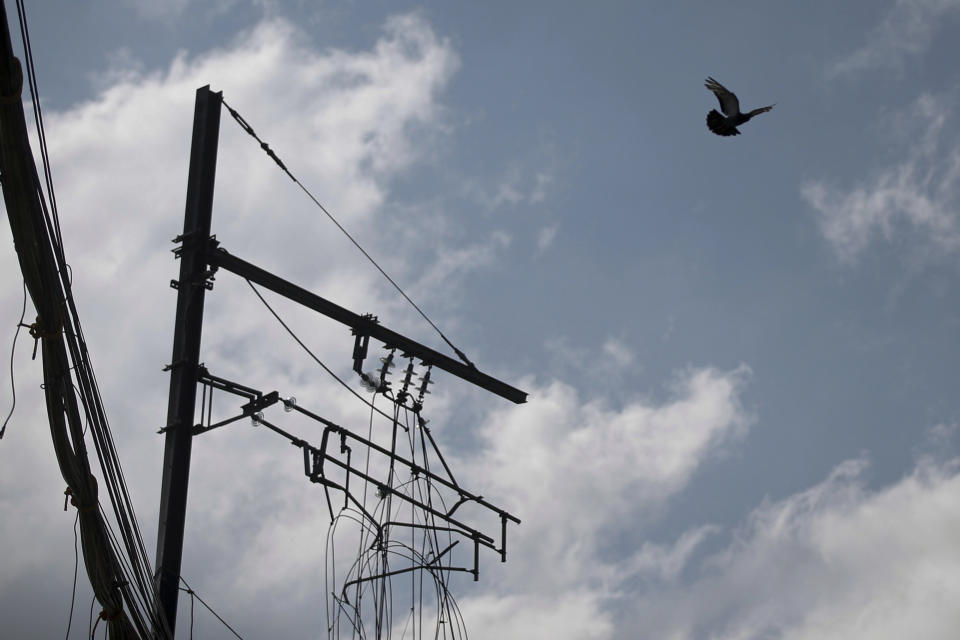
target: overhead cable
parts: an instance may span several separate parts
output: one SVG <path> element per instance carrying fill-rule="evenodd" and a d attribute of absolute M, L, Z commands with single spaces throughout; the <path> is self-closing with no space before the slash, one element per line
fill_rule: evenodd
<path fill-rule="evenodd" d="M 199 594 L 198 595 L 181 575 L 180 580 L 185 586 L 185 588 L 181 587 L 181 590 L 186 592 L 201 603 L 211 614 L 239 640 L 243 640 L 242 636 L 218 614 L 202 599 Z"/>
<path fill-rule="evenodd" d="M 66 262 L 55 201 L 24 3 L 18 0 L 17 6 L 25 52 L 26 70 L 13 55 L 5 13 L 2 17 L 2 41 L 0 45 L 0 82 L 4 99 L 0 103 L 0 145 L 2 149 L 3 190 L 9 220 L 27 290 L 37 312 L 37 321 L 30 326 L 32 336 L 42 345 L 43 383 L 53 447 L 72 504 L 76 507 L 85 567 L 96 598 L 104 608 L 100 614 L 112 639 L 171 635 L 167 626 L 159 617 L 149 560 L 123 474 L 89 356 L 72 291 L 70 270 Z M 24 74 L 28 81 L 41 145 L 50 209 L 32 156 L 20 94 Z M 87 425 L 102 473 L 99 479 L 92 472 L 86 441 Z M 100 492 L 105 486 L 118 531 L 114 531 L 101 508 Z"/>
<path fill-rule="evenodd" d="M 277 165 L 310 199 L 335 225 L 366 258 L 390 283 L 401 295 L 438 334 L 465 364 L 472 368 L 476 367 L 461 350 L 455 346 L 452 342 L 426 314 L 405 292 L 396 282 L 373 258 L 316 197 L 292 173 L 267 143 L 260 138 L 249 123 L 223 99 L 223 104 L 240 127 L 258 142 L 261 148 Z"/>
<path fill-rule="evenodd" d="M 287 324 L 267 301 L 251 281 L 245 280 L 255 294 L 261 302 L 287 332 L 308 355 L 336 381 L 362 402 L 370 407 L 372 411 L 376 411 L 389 420 L 393 419 L 390 415 L 375 407 L 371 402 L 364 398 L 338 376 L 312 352 L 292 329 Z"/>

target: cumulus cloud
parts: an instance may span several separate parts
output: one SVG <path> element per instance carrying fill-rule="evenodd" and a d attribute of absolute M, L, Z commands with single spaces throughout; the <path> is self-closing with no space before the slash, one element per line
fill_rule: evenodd
<path fill-rule="evenodd" d="M 448 243 L 441 222 L 430 236 L 432 251 L 409 250 L 423 238 L 391 231 L 417 225 L 425 207 L 386 207 L 392 180 L 434 152 L 430 141 L 449 130 L 441 93 L 460 63 L 452 47 L 416 15 L 389 19 L 377 41 L 366 51 L 318 50 L 294 24 L 267 20 L 229 46 L 197 57 L 179 56 L 167 69 L 151 71 L 121 58 L 97 81 L 102 90 L 88 102 L 45 114 L 67 248 L 80 312 L 149 550 L 153 551 L 162 441 L 155 431 L 163 425 L 174 294 L 165 284 L 176 274 L 168 240 L 180 232 L 195 89 L 210 82 L 244 117 L 352 233 L 415 292 L 450 290 L 457 280 L 496 261 L 511 239 L 497 230 L 465 244 Z M 585 399 L 563 382 L 546 382 L 533 391 L 541 400 L 489 418 L 479 457 L 459 452 L 469 485 L 524 517 L 523 537 L 511 532 L 511 568 L 554 566 L 566 574 L 557 590 L 537 596 L 498 590 L 505 582 L 491 572 L 470 604 L 469 629 L 576 631 L 579 638 L 608 634 L 611 624 L 598 619 L 608 600 L 597 584 L 616 579 L 614 568 L 577 557 L 576 546 L 595 554 L 606 523 L 621 515 L 658 508 L 687 482 L 713 443 L 737 433 L 746 424 L 737 400 L 745 372 L 697 369 L 679 375 L 672 399 L 662 404 L 637 402 L 616 409 Z M 197 591 L 245 635 L 312 635 L 326 623 L 323 610 L 327 515 L 321 492 L 304 479 L 299 452 L 243 421 L 200 437 L 194 444 L 183 573 Z M 223 111 L 213 228 L 224 247 L 352 309 L 405 319 L 412 313 L 387 295 L 371 268 Z M 0 560 L 0 586 L 8 604 L 32 594 L 31 607 L 4 608 L 5 629 L 14 637 L 61 634 L 61 621 L 21 612 L 68 609 L 73 564 L 71 514 L 62 512 L 63 489 L 50 448 L 28 340 L 18 349 L 19 410 L 0 450 L 0 504 L 4 513 L 25 514 L 0 526 L 5 544 L 23 551 Z M 275 388 L 343 425 L 367 424 L 368 412 L 309 362 L 240 281 L 219 273 L 205 311 L 203 358 L 213 373 L 268 391 Z M 350 332 L 267 295 L 271 302 L 309 346 L 339 372 L 350 376 Z M 673 574 L 686 562 L 690 538 L 680 545 L 638 546 L 634 573 Z M 589 525 L 550 539 L 548 548 L 566 557 L 557 563 L 535 541 L 549 532 L 548 517 L 571 518 L 602 494 L 602 512 Z M 568 511 L 547 512 L 529 482 L 555 483 L 573 498 Z M 519 181 L 525 201 L 543 202 L 551 180 L 543 172 Z M 594 443 L 605 457 L 599 466 L 574 472 L 578 447 Z M 509 451 L 526 439 L 542 462 L 533 476 Z M 19 310 L 20 283 L 10 280 L 0 292 L 1 308 Z M 604 465 L 632 469 L 608 495 Z M 218 395 L 214 417 L 232 416 L 240 402 Z M 610 340 L 606 348 L 624 365 L 631 359 L 625 345 Z M 3 273 L 17 273 L 16 257 L 11 250 L 0 255 Z M 441 416 L 453 413 L 442 393 L 432 399 Z M 559 620 L 553 611 L 559 596 L 572 617 Z M 575 587 L 580 575 L 592 581 L 589 590 Z M 202 628 L 214 638 L 223 631 L 211 624 Z M 642 467 L 631 456 L 651 459 Z M 80 601 L 90 602 L 81 584 Z M 558 455 L 560 466 L 545 464 Z"/>
<path fill-rule="evenodd" d="M 542 595 L 534 593 L 523 595 L 482 596 L 470 599 L 461 605 L 468 619 L 470 636 L 482 640 L 504 638 L 528 638 L 532 640 L 574 639 L 597 640 L 609 639 L 616 628 L 604 610 L 604 603 L 598 593 L 588 589 L 556 594 Z"/>
<path fill-rule="evenodd" d="M 922 55 L 929 47 L 937 30 L 951 14 L 960 9 L 960 3 L 956 0 L 897 0 L 868 38 L 868 42 L 832 66 L 830 70 L 831 75 L 842 75 L 873 68 L 886 69 L 900 69 L 906 58 Z"/>
<path fill-rule="evenodd" d="M 704 525 L 684 532 L 672 545 L 658 544 L 645 541 L 639 551 L 630 561 L 630 571 L 640 576 L 648 577 L 665 582 L 675 582 L 687 566 L 693 554 L 708 535 L 719 532 L 721 527 L 714 525 Z"/>
<path fill-rule="evenodd" d="M 897 612 L 932 638 L 958 621 L 945 604 L 956 601 L 954 541 L 942 532 L 957 531 L 954 467 L 930 464 L 891 488 L 871 493 L 862 486 L 863 461 L 848 462 L 820 486 L 755 510 L 728 549 L 703 563 L 701 549 L 725 534 L 712 523 L 697 523 L 673 539 L 650 541 L 639 523 L 658 517 L 720 445 L 742 437 L 752 420 L 740 400 L 751 373 L 746 368 L 691 368 L 677 374 L 667 398 L 614 402 L 556 379 L 526 380 L 530 404 L 498 409 L 478 419 L 477 448 L 450 454 L 460 480 L 524 519 L 510 534 L 509 562 L 502 566 L 485 557 L 479 587 L 459 596 L 472 637 L 593 638 L 657 637 L 699 638 L 719 629 L 730 638 L 778 628 L 798 639 L 830 624 L 856 638 L 858 620 L 880 638 Z M 212 82 L 366 246 L 412 282 L 444 286 L 497 260 L 510 238 L 495 231 L 467 245 L 441 244 L 434 252 L 388 251 L 415 238 L 387 232 L 411 221 L 384 219 L 391 181 L 432 152 L 430 140 L 448 129 L 441 94 L 459 65 L 455 50 L 420 17 L 408 15 L 393 18 L 368 50 L 318 50 L 296 26 L 267 20 L 229 46 L 197 57 L 182 56 L 161 72 L 128 65 L 92 101 L 45 114 L 65 235 L 81 315 L 147 542 L 152 551 L 162 439 L 154 433 L 165 417 L 167 376 L 159 370 L 169 357 L 174 295 L 164 284 L 176 273 L 166 240 L 180 232 L 194 90 Z M 184 575 L 245 637 L 323 635 L 326 513 L 321 491 L 304 480 L 299 452 L 260 429 L 241 423 L 199 437 L 194 446 Z M 49 637 L 63 633 L 62 620 L 35 612 L 67 612 L 72 578 L 72 513 L 62 511 L 63 488 L 51 453 L 29 340 L 18 346 L 18 412 L 0 448 L 0 513 L 0 539 L 12 550 L 0 558 L 0 589 L 5 631 L 12 637 Z M 229 249 L 353 309 L 411 313 L 381 295 L 384 285 L 224 112 L 214 218 L 218 238 Z M 367 412 L 303 357 L 246 288 L 223 274 L 209 297 L 203 357 L 214 372 L 269 390 L 275 388 L 343 424 L 366 424 Z M 350 333 L 270 298 L 295 330 L 338 371 L 349 373 Z M 542 203 L 551 181 L 546 174 L 521 175 L 515 191 L 529 204 Z M 598 348 L 619 371 L 636 365 L 629 344 L 609 338 Z M 8 278 L 0 292 L 0 308 L 19 311 L 20 283 Z M 0 252 L 0 271 L 17 273 L 13 251 Z M 439 394 L 440 416 L 453 414 L 449 399 Z M 413 207 L 390 209 L 397 217 L 419 215 Z M 221 398 L 215 411 L 229 414 L 236 406 Z M 936 188 L 944 179 L 925 182 L 914 172 L 913 183 Z M 205 638 L 222 633 L 206 618 Z M 82 585 L 78 603 L 90 603 Z"/>
<path fill-rule="evenodd" d="M 522 627 L 524 637 L 607 638 L 615 627 L 611 609 L 623 593 L 625 582 L 649 575 L 668 580 L 680 574 L 692 552 L 713 528 L 705 525 L 667 546 L 650 544 L 636 523 L 655 518 L 669 499 L 683 489 L 719 442 L 743 435 L 750 421 L 739 400 L 748 372 L 745 366 L 734 370 L 692 369 L 678 376 L 670 398 L 660 403 L 636 400 L 618 408 L 607 407 L 603 401 L 581 398 L 576 389 L 560 382 L 534 388 L 529 404 L 493 413 L 482 428 L 481 453 L 457 463 L 471 483 L 484 486 L 487 495 L 498 495 L 524 522 L 512 538 L 509 564 L 489 573 L 497 595 L 462 599 L 461 606 L 478 637 L 502 637 L 486 621 L 493 611 L 507 628 Z M 612 539 L 621 540 L 614 558 L 603 542 Z M 572 605 L 550 613 L 549 603 L 568 602 Z"/>
<path fill-rule="evenodd" d="M 923 94 L 905 114 L 890 117 L 892 129 L 901 133 L 894 141 L 902 148 L 899 163 L 878 170 L 872 178 L 850 188 L 836 187 L 821 181 L 809 181 L 801 187 L 802 196 L 818 213 L 821 233 L 842 261 L 853 263 L 876 236 L 895 244 L 919 243 L 921 247 L 951 252 L 960 247 L 957 207 L 960 202 L 960 151 L 951 143 L 955 140 L 948 127 L 952 105 L 945 99 Z"/>
<path fill-rule="evenodd" d="M 727 548 L 703 561 L 696 581 L 637 598 L 635 624 L 646 630 L 637 637 L 689 639 L 785 638 L 790 640 L 837 639 L 953 638 L 960 616 L 954 604 L 960 595 L 957 569 L 960 565 L 960 544 L 953 533 L 960 522 L 960 509 L 953 497 L 960 488 L 958 461 L 940 465 L 921 463 L 911 474 L 895 484 L 876 491 L 866 489 L 863 477 L 867 464 L 863 458 L 842 462 L 823 483 L 784 499 L 763 504 L 751 514 Z"/>
<path fill-rule="evenodd" d="M 194 57 L 181 54 L 167 69 L 149 70 L 130 64 L 97 80 L 103 88 L 91 101 L 44 113 L 64 235 L 80 313 L 148 548 L 153 552 L 163 438 L 155 434 L 165 421 L 167 377 L 160 368 L 169 361 L 175 295 L 166 284 L 176 273 L 169 240 L 181 231 L 195 89 L 209 83 L 225 97 L 370 251 L 411 281 L 438 270 L 462 275 L 486 263 L 457 245 L 438 245 L 436 254 L 415 253 L 383 230 L 384 205 L 393 179 L 432 153 L 431 139 L 448 131 L 440 95 L 460 63 L 451 45 L 415 14 L 392 17 L 369 48 L 355 51 L 318 48 L 299 28 L 281 20 L 266 20 L 228 46 Z M 322 587 L 324 511 L 295 451 L 245 424 L 225 433 L 213 432 L 195 444 L 183 575 L 243 629 L 261 630 L 260 606 L 284 613 L 297 607 L 311 624 L 322 625 Z M 391 296 L 381 296 L 384 285 L 354 249 L 224 112 L 222 116 L 213 227 L 224 247 L 348 307 L 403 318 L 412 313 Z M 17 611 L 4 607 L 5 632 L 17 637 L 62 635 L 69 603 L 73 563 L 72 514 L 63 512 L 63 488 L 52 453 L 28 339 L 20 341 L 17 353 L 18 409 L 0 449 L 0 500 L 4 514 L 24 514 L 4 521 L 3 544 L 25 551 L 0 559 L 3 593 L 34 593 L 34 603 Z M 368 418 L 361 406 L 300 353 L 241 281 L 220 273 L 207 302 L 202 357 L 213 372 L 265 390 L 281 389 L 342 422 Z M 338 371 L 349 374 L 352 339 L 348 330 L 269 298 L 306 342 Z M 0 308 L 20 312 L 21 289 L 17 278 L 6 278 L 0 291 Z M 19 271 L 8 230 L 2 230 L 1 272 L 14 275 Z M 27 611 L 62 609 L 65 620 L 37 619 Z M 306 624 L 301 616 L 285 632 L 271 623 L 272 631 L 288 637 Z M 239 405 L 222 397 L 215 411 L 228 416 Z M 447 254 L 463 258 L 438 268 L 430 260 Z M 417 260 L 391 260 L 390 255 L 417 255 Z M 270 584 L 268 595 L 255 584 Z"/>

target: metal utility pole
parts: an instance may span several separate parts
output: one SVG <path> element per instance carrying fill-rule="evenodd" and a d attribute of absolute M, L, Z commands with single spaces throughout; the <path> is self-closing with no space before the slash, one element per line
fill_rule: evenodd
<path fill-rule="evenodd" d="M 207 86 L 197 89 L 181 251 L 179 278 L 174 285 L 178 290 L 172 359 L 169 368 L 171 372 L 167 424 L 165 428 L 165 443 L 157 545 L 156 570 L 160 603 L 171 630 L 175 634 L 189 474 L 205 293 L 207 289 L 207 245 L 210 235 L 222 96 Z"/>
<path fill-rule="evenodd" d="M 167 423 L 164 428 L 165 442 L 157 547 L 156 578 L 161 610 L 171 631 L 175 635 L 183 546 L 189 471 L 193 436 L 236 419 L 232 418 L 212 426 L 194 425 L 198 382 L 208 384 L 215 379 L 200 367 L 199 360 L 205 292 L 212 287 L 212 273 L 222 268 L 350 327 L 356 339 L 354 354 L 355 366 L 359 371 L 370 338 L 378 340 L 387 348 L 400 350 L 404 358 L 418 358 L 423 366 L 438 368 L 516 403 L 526 402 L 526 393 L 480 371 L 470 363 L 464 364 L 379 324 L 375 317 L 358 315 L 223 250 L 211 234 L 212 208 L 222 97 L 207 86 L 197 90 L 183 233 L 174 240 L 182 245 L 174 251 L 181 260 L 179 279 L 170 283 L 178 292 L 172 359 L 167 368 L 171 373 Z M 504 540 L 497 549 L 489 537 L 464 526 L 477 548 L 481 544 L 496 549 L 505 560 L 506 520 L 520 523 L 515 517 L 494 508 L 501 517 Z M 471 496 L 453 482 L 452 486 L 463 502 L 465 496 L 487 507 L 493 508 L 478 496 Z M 228 385 L 216 388 L 258 394 L 255 390 L 219 379 Z M 317 472 L 310 476 L 315 483 L 325 480 Z M 262 397 L 276 403 L 277 392 Z M 421 395 L 429 379 L 428 371 Z M 265 143 L 260 145 L 272 155 Z"/>

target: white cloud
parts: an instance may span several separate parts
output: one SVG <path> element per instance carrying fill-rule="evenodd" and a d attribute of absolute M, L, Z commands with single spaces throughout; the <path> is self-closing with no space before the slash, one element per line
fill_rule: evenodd
<path fill-rule="evenodd" d="M 884 492 L 868 493 L 857 481 L 863 463 L 850 463 L 818 488 L 757 509 L 728 551 L 715 557 L 693 585 L 685 583 L 702 546 L 722 535 L 713 524 L 697 524 L 673 540 L 651 542 L 637 523 L 656 517 L 691 481 L 720 444 L 743 435 L 751 419 L 739 402 L 749 371 L 744 366 L 728 372 L 706 367 L 681 372 L 666 401 L 642 399 L 615 406 L 556 380 L 517 384 L 533 392 L 529 405 L 497 410 L 483 421 L 480 452 L 461 452 L 455 466 L 464 484 L 514 512 L 525 522 L 510 532 L 510 557 L 506 566 L 484 557 L 479 587 L 458 593 L 472 637 L 583 638 L 638 637 L 646 629 L 660 629 L 655 638 L 686 638 L 720 620 L 733 635 L 776 623 L 796 637 L 828 623 L 857 636 L 851 611 L 876 628 L 897 612 L 936 639 L 939 624 L 957 626 L 940 597 L 956 601 L 954 545 L 956 478 L 948 467 L 926 468 Z M 294 25 L 267 21 L 229 47 L 197 58 L 182 57 L 161 74 L 132 68 L 90 102 L 46 117 L 68 252 L 76 277 L 78 302 L 115 433 L 151 552 L 157 501 L 161 439 L 153 433 L 164 421 L 167 377 L 158 370 L 169 356 L 174 294 L 164 286 L 176 271 L 165 241 L 180 231 L 194 89 L 210 81 L 369 249 L 385 249 L 410 240 L 382 231 L 391 179 L 431 152 L 428 134 L 447 126 L 440 95 L 459 63 L 451 46 L 418 17 L 392 19 L 375 45 L 365 52 L 319 51 Z M 321 493 L 303 479 L 299 452 L 247 423 L 202 436 L 195 444 L 184 573 L 202 595 L 246 636 L 296 637 L 323 629 L 325 507 Z M 0 558 L 0 599 L 6 632 L 13 637 L 60 634 L 63 624 L 33 611 L 67 611 L 72 572 L 72 513 L 62 511 L 63 489 L 50 448 L 28 339 L 18 349 L 19 412 L 0 448 L 0 514 L 0 538 L 12 552 Z M 382 283 L 224 113 L 214 220 L 224 246 L 354 309 L 381 310 Z M 244 287 L 224 273 L 210 296 L 203 352 L 216 372 L 286 394 L 344 424 L 365 424 L 365 413 L 305 361 Z M 487 240 L 425 253 L 425 263 L 406 265 L 413 281 L 445 283 L 496 260 L 508 238 L 492 233 Z M 350 332 L 277 304 L 300 335 L 339 370 L 349 369 Z M 629 347 L 611 338 L 598 347 L 619 367 L 636 366 Z M 538 176 L 520 182 L 527 202 L 539 203 L 549 182 Z M 9 280 L 0 291 L 0 308 L 19 311 L 20 284 Z M 18 272 L 10 250 L 0 253 L 0 271 Z M 623 623 L 625 608 L 646 614 L 642 624 Z M 612 538 L 626 541 L 615 558 L 605 543 Z M 28 608 L 15 605 L 23 592 L 38 594 Z M 219 396 L 217 411 L 228 412 L 235 404 Z"/>
<path fill-rule="evenodd" d="M 517 629 L 523 637 L 540 637 L 547 628 L 554 638 L 613 637 L 611 612 L 625 581 L 644 576 L 670 580 L 679 575 L 694 549 L 714 528 L 701 527 L 668 546 L 649 544 L 636 523 L 654 518 L 670 498 L 686 487 L 694 473 L 720 442 L 743 435 L 750 419 L 738 401 L 749 370 L 744 367 L 725 372 L 709 368 L 688 370 L 677 378 L 671 399 L 658 403 L 635 400 L 618 409 L 607 408 L 601 400 L 582 400 L 576 390 L 559 382 L 537 387 L 530 380 L 531 400 L 527 405 L 497 411 L 488 418 L 482 430 L 482 449 L 478 456 L 456 461 L 467 484 L 482 485 L 487 496 L 500 496 L 499 503 L 524 521 L 511 536 L 509 563 L 484 574 L 498 594 L 460 600 L 469 624 L 485 619 L 492 609 L 501 620 L 496 632 L 481 622 L 471 627 L 471 637 L 502 637 L 499 628 Z M 603 542 L 614 537 L 620 539 L 618 557 L 613 558 Z M 550 616 L 548 602 L 578 603 L 574 606 L 555 608 Z"/>
<path fill-rule="evenodd" d="M 134 10 L 141 19 L 160 22 L 172 26 L 176 20 L 182 17 L 191 6 L 200 6 L 206 14 L 212 16 L 225 13 L 237 4 L 237 0 L 215 0 L 199 3 L 194 0 L 122 0 L 122 4 Z"/>
<path fill-rule="evenodd" d="M 495 231 L 486 241 L 452 249 L 440 248 L 431 267 L 425 271 L 420 280 L 416 283 L 415 290 L 418 298 L 442 298 L 448 301 L 455 298 L 459 289 L 457 285 L 463 275 L 493 264 L 496 260 L 511 243 L 510 235 L 502 231 Z"/>
<path fill-rule="evenodd" d="M 621 340 L 614 338 L 609 338 L 603 343 L 602 350 L 604 355 L 608 356 L 618 368 L 628 367 L 634 363 L 634 354 L 626 344 Z"/>
<path fill-rule="evenodd" d="M 542 171 L 536 174 L 534 187 L 530 195 L 530 203 L 540 203 L 546 200 L 548 196 L 550 187 L 554 180 L 552 174 Z"/>
<path fill-rule="evenodd" d="M 960 204 L 960 150 L 945 142 L 947 127 L 951 106 L 944 100 L 923 94 L 904 115 L 891 117 L 895 130 L 901 130 L 899 143 L 903 146 L 902 161 L 880 170 L 871 180 L 849 189 L 829 186 L 821 181 L 808 182 L 801 187 L 801 194 L 818 213 L 821 232 L 841 260 L 853 263 L 878 234 L 889 243 L 902 244 L 914 238 L 925 248 L 951 252 L 960 247 L 960 231 L 957 211 Z"/>
<path fill-rule="evenodd" d="M 866 44 L 832 66 L 829 72 L 833 75 L 841 75 L 873 68 L 901 68 L 905 58 L 922 55 L 929 47 L 938 28 L 942 27 L 950 13 L 960 9 L 960 3 L 956 0 L 897 0 L 870 36 Z"/>
<path fill-rule="evenodd" d="M 460 483 L 523 519 L 519 527 L 510 524 L 508 564 L 499 564 L 492 553 L 481 550 L 481 582 L 455 585 L 454 592 L 472 638 L 614 638 L 619 626 L 612 612 L 629 591 L 623 585 L 630 580 L 672 584 L 680 577 L 700 543 L 718 529 L 709 525 L 697 527 L 675 540 L 660 544 L 649 543 L 637 523 L 656 518 L 669 500 L 688 485 L 699 466 L 713 454 L 715 444 L 743 435 L 750 420 L 738 401 L 749 372 L 743 367 L 734 370 L 692 369 L 678 374 L 670 397 L 661 402 L 638 400 L 614 409 L 599 400 L 582 400 L 574 388 L 557 381 L 539 385 L 528 379 L 520 385 L 532 393 L 529 404 L 499 409 L 486 417 L 479 430 L 480 450 L 444 452 Z M 233 608 L 230 618 L 258 630 L 255 611 L 266 609 L 302 623 L 323 624 L 323 613 L 314 605 L 325 597 L 320 575 L 329 558 L 322 542 L 326 516 L 322 493 L 298 476 L 302 472 L 276 448 L 256 450 L 253 443 L 267 444 L 257 429 L 241 426 L 235 433 L 210 441 L 216 452 L 198 442 L 196 468 L 214 467 L 199 474 L 204 489 L 194 495 L 192 528 L 209 533 L 194 542 L 203 556 L 205 587 Z M 229 455 L 242 470 L 241 476 L 227 471 L 217 459 Z M 605 543 L 611 536 L 624 538 L 619 556 L 612 556 Z M 337 560 L 350 563 L 356 546 L 353 541 Z M 449 427 L 435 432 L 441 442 Z"/>
<path fill-rule="evenodd" d="M 631 559 L 629 572 L 634 572 L 640 575 L 649 575 L 660 580 L 670 582 L 675 582 L 690 560 L 693 553 L 708 535 L 719 532 L 720 528 L 714 525 L 705 525 L 684 532 L 675 542 L 672 546 L 644 542 L 639 552 Z"/>
<path fill-rule="evenodd" d="M 955 602 L 960 595 L 960 545 L 955 534 L 960 523 L 960 509 L 955 498 L 960 487 L 957 461 L 942 466 L 921 463 L 911 475 L 880 491 L 869 491 L 863 485 L 864 460 L 851 460 L 839 465 L 825 482 L 780 501 L 763 504 L 753 512 L 728 548 L 705 561 L 697 581 L 637 598 L 635 612 L 648 631 L 646 637 L 743 639 L 775 637 L 787 640 L 842 639 L 953 638 L 960 618 Z"/>
<path fill-rule="evenodd" d="M 569 377 L 582 379 L 584 387 L 590 386 L 589 394 L 601 397 L 608 396 L 609 390 L 623 386 L 610 382 L 643 370 L 642 362 L 638 362 L 634 347 L 621 336 L 607 336 L 597 349 L 573 344 L 568 337 L 554 336 L 545 340 L 545 348 L 550 357 L 544 368 L 560 378 Z"/>
<path fill-rule="evenodd" d="M 497 640 L 503 638 L 522 638 L 532 640 L 560 640 L 564 639 L 603 640 L 611 637 L 615 627 L 604 612 L 602 599 L 594 590 L 570 590 L 558 596 L 554 594 L 547 596 L 536 594 L 496 596 L 490 595 L 471 598 L 462 604 L 471 638 L 479 640 Z"/>
<path fill-rule="evenodd" d="M 153 553 L 163 439 L 155 433 L 164 423 L 168 375 L 159 370 L 169 360 L 175 294 L 165 284 L 177 274 L 168 240 L 181 231 L 195 89 L 210 82 L 374 255 L 417 255 L 407 266 L 409 273 L 463 274 L 483 261 L 461 260 L 441 273 L 430 261 L 437 255 L 461 255 L 461 247 L 438 245 L 435 253 L 411 252 L 381 228 L 391 180 L 432 152 L 429 140 L 447 130 L 440 94 L 459 65 L 455 51 L 418 16 L 392 17 L 370 49 L 353 52 L 322 49 L 295 26 L 282 21 L 265 21 L 227 47 L 194 58 L 182 55 L 163 71 L 147 72 L 133 64 L 100 80 L 108 85 L 90 101 L 44 114 L 68 258 L 74 270 L 75 295 L 149 552 Z M 303 478 L 302 461 L 296 451 L 244 423 L 199 438 L 194 445 L 184 575 L 220 612 L 257 637 L 266 626 L 288 638 L 307 621 L 322 626 L 322 582 L 325 511 L 320 493 Z M 410 315 L 402 303 L 382 303 L 380 278 L 223 110 L 222 116 L 213 227 L 224 247 L 352 309 Z M 4 545 L 21 550 L 0 560 L 2 603 L 13 592 L 38 594 L 31 611 L 67 611 L 73 567 L 72 513 L 62 511 L 63 495 L 38 392 L 38 366 L 29 360 L 30 340 L 20 341 L 17 358 L 18 410 L 0 447 L 0 495 Z M 302 355 L 240 280 L 220 273 L 206 307 L 203 356 L 212 371 L 265 390 L 278 388 L 343 423 L 366 419 L 366 411 Z M 350 372 L 351 332 L 271 299 L 305 341 L 340 373 Z M 62 635 L 65 622 L 3 607 L 5 629 L 13 637 Z M 21 287 L 15 276 L 1 283 L 0 308 L 19 312 Z M 20 272 L 7 229 L 1 232 L 0 272 Z M 263 605 L 275 612 L 293 611 L 296 604 L 301 615 L 278 627 L 254 615 Z M 215 408 L 224 418 L 240 404 L 221 395 Z M 277 587 L 267 595 L 251 587 L 251 576 Z M 0 386 L 9 389 L 5 371 Z"/>
<path fill-rule="evenodd" d="M 537 248 L 539 253 L 542 253 L 551 247 L 555 239 L 559 229 L 559 223 L 555 223 L 542 228 L 539 232 L 537 238 Z"/>
<path fill-rule="evenodd" d="M 546 145 L 538 151 L 535 158 L 524 162 L 516 160 L 505 168 L 494 184 L 479 181 L 473 178 L 463 179 L 461 189 L 467 198 L 477 203 L 487 211 L 494 211 L 502 209 L 512 210 L 521 207 L 531 208 L 542 204 L 549 199 L 554 181 L 553 171 L 549 166 L 556 162 L 550 145 Z M 534 162 L 546 164 L 548 168 L 536 168 L 530 165 Z"/>
<path fill-rule="evenodd" d="M 956 541 L 960 512 L 955 497 L 960 489 L 960 460 L 938 462 L 924 456 L 909 476 L 877 491 L 865 488 L 866 459 L 843 461 L 824 482 L 780 500 L 763 502 L 731 534 L 712 524 L 695 525 L 674 539 L 657 544 L 646 539 L 641 526 L 686 485 L 699 464 L 716 450 L 717 441 L 741 433 L 749 419 L 736 401 L 744 370 L 726 373 L 708 369 L 688 372 L 680 381 L 677 396 L 661 405 L 634 403 L 614 412 L 592 403 L 580 404 L 576 391 L 557 382 L 543 389 L 531 385 L 532 404 L 495 413 L 484 428 L 485 451 L 475 460 L 459 460 L 456 465 L 491 490 L 488 495 L 510 496 L 504 504 L 524 520 L 512 535 L 509 564 L 484 570 L 483 580 L 493 582 L 495 591 L 460 599 L 472 635 L 483 639 L 510 635 L 538 638 L 670 638 L 676 640 L 782 638 L 791 640 L 924 637 L 936 640 L 952 638 L 960 618 L 954 603 L 960 595 L 960 542 Z M 729 535 L 728 546 L 705 556 L 700 550 L 706 538 L 715 541 Z"/>

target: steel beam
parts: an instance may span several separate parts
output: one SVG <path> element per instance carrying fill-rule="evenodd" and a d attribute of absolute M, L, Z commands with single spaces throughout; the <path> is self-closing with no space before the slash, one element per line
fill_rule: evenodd
<path fill-rule="evenodd" d="M 198 378 L 203 312 L 207 280 L 206 253 L 210 235 L 222 94 L 213 92 L 207 86 L 197 89 L 183 232 L 178 240 L 182 241 L 175 326 L 172 359 L 169 368 L 171 372 L 161 489 L 157 546 L 156 575 L 160 603 L 171 630 L 175 635 L 192 441 L 192 435 Z"/>
<path fill-rule="evenodd" d="M 220 248 L 213 249 L 212 244 L 206 260 L 213 267 L 220 267 L 350 327 L 357 335 L 373 337 L 389 348 L 397 348 L 406 355 L 416 357 L 427 365 L 432 365 L 513 402 L 518 404 L 526 402 L 526 393 L 478 370 L 389 329 L 366 316 L 359 315 L 279 277 Z"/>

